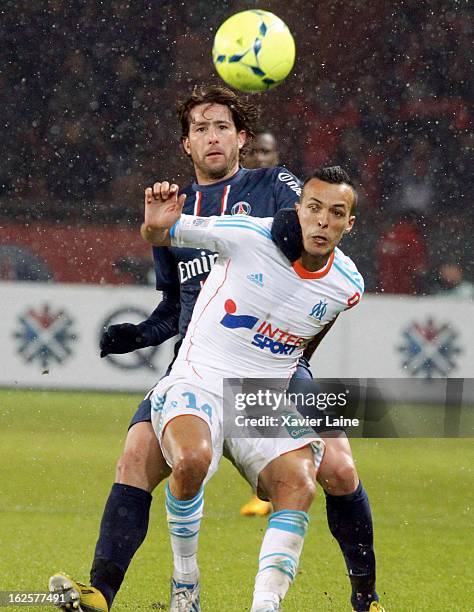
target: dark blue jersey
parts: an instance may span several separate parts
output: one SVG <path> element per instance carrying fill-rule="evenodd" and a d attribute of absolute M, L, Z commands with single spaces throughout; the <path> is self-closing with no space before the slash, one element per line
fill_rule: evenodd
<path fill-rule="evenodd" d="M 301 182 L 284 167 L 275 167 L 250 170 L 241 167 L 232 178 L 210 185 L 201 185 L 194 183 L 182 190 L 187 196 L 183 213 L 201 216 L 245 214 L 257 217 L 272 217 L 279 208 L 291 207 L 298 201 L 301 190 Z M 176 293 L 179 286 L 180 303 L 179 332 L 183 337 L 186 332 L 198 294 L 217 256 L 215 253 L 202 249 L 167 247 L 153 247 L 156 277 L 156 287 L 167 294 Z"/>

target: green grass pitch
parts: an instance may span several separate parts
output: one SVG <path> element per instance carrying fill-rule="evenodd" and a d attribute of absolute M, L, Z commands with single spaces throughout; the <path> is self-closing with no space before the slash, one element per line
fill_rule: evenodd
<path fill-rule="evenodd" d="M 140 397 L 129 395 L 3 390 L 0 394 L 0 590 L 45 591 L 49 574 L 61 569 L 86 582 L 102 509 L 114 476 L 114 465 L 122 446 L 128 421 Z M 389 439 L 352 441 L 360 475 L 370 495 L 375 524 L 379 593 L 389 612 L 473 611 L 474 603 L 471 576 L 474 565 L 473 538 L 474 446 L 471 439 Z M 212 612 L 249 610 L 260 543 L 267 520 L 242 518 L 237 513 L 250 489 L 224 459 L 219 471 L 207 487 L 199 555 L 203 589 L 203 609 Z M 285 601 L 285 612 L 350 611 L 348 583 L 341 554 L 327 527 L 321 490 L 311 512 L 311 521 L 298 576 Z M 148 537 L 133 561 L 113 610 L 167 609 L 171 563 L 161 486 L 155 494 Z M 41 606 L 31 610 L 48 610 L 53 608 Z M 13 611 L 26 608 L 2 608 Z"/>

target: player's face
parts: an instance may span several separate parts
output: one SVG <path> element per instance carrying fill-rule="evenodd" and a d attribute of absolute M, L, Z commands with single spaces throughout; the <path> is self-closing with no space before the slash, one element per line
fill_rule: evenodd
<path fill-rule="evenodd" d="M 354 202 L 354 192 L 348 184 L 330 184 L 315 178 L 311 180 L 305 185 L 300 203 L 296 205 L 303 236 L 303 242 L 305 253 L 303 257 L 305 266 L 315 270 L 325 265 L 331 253 L 340 241 L 344 233 L 350 232 L 356 219 L 351 213 L 351 209 Z"/>
<path fill-rule="evenodd" d="M 264 168 L 276 166 L 279 162 L 279 157 L 276 140 L 272 134 L 268 133 L 263 133 L 257 135 L 251 145 L 248 152 L 245 157 L 245 166 L 248 168 Z"/>
<path fill-rule="evenodd" d="M 190 113 L 189 135 L 183 139 L 183 147 L 187 154 L 191 156 L 195 169 L 197 179 L 200 184 L 208 184 L 222 180 L 231 176 L 238 170 L 240 149 L 244 146 L 246 138 L 246 131 L 237 132 L 231 112 L 227 106 L 219 104 L 202 104 L 193 108 Z"/>

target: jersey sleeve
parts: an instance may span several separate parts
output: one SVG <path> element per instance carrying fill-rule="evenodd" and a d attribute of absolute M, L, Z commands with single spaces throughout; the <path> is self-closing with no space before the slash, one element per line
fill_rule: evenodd
<path fill-rule="evenodd" d="M 168 247 L 153 247 L 153 253 L 155 273 L 156 283 L 156 289 L 160 291 L 175 290 L 179 291 L 180 286 L 177 269 L 176 262 L 171 252 Z"/>
<path fill-rule="evenodd" d="M 362 298 L 365 288 L 364 280 L 353 261 L 338 248 L 336 247 L 333 265 L 342 277 L 341 280 L 343 281 L 345 288 L 347 304 L 346 309 L 352 308 L 358 304 Z"/>
<path fill-rule="evenodd" d="M 170 230 L 170 235 L 172 246 L 183 247 L 204 248 L 218 253 L 224 256 L 230 256 L 244 245 L 248 247 L 249 243 L 264 240 L 272 240 L 270 228 L 272 222 L 272 218 L 256 218 L 243 215 L 228 216 L 200 217 L 189 215 L 183 215 Z"/>
<path fill-rule="evenodd" d="M 278 167 L 273 171 L 275 172 L 274 181 L 274 196 L 277 210 L 281 208 L 292 208 L 298 200 L 301 194 L 302 184 L 300 180 L 288 170 L 283 167 Z"/>

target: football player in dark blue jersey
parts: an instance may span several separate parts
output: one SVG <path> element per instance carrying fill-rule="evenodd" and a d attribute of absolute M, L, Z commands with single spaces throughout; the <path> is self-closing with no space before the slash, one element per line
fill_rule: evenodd
<path fill-rule="evenodd" d="M 267 129 L 261 129 L 256 132 L 254 137 L 250 142 L 248 149 L 245 156 L 245 167 L 252 169 L 274 167 L 280 164 L 278 145 L 275 136 Z M 240 510 L 240 514 L 244 516 L 265 516 L 271 513 L 272 507 L 271 503 L 266 501 L 260 500 L 257 495 L 252 495 L 249 501 L 244 504 Z"/>
<path fill-rule="evenodd" d="M 282 208 L 292 207 L 300 194 L 300 181 L 284 167 L 249 169 L 241 168 L 239 161 L 248 139 L 253 137 L 257 112 L 254 106 L 223 86 L 199 87 L 178 108 L 178 117 L 181 125 L 183 149 L 193 163 L 196 180 L 182 192 L 187 194 L 184 212 L 200 216 L 238 214 L 245 214 L 261 217 L 273 216 Z M 57 574 L 50 578 L 50 589 L 64 592 L 69 603 L 78 602 L 84 612 L 108 612 L 134 555 L 146 536 L 153 490 L 170 471 L 162 458 L 158 442 L 151 423 L 150 402 L 146 397 L 131 421 L 123 453 L 117 464 L 116 479 L 105 506 L 91 571 L 91 586 L 85 586 L 64 574 Z M 344 556 L 352 585 L 352 607 L 358 612 L 379 610 L 375 588 L 375 565 L 371 513 L 366 493 L 359 480 L 347 438 L 343 434 L 338 438 L 326 438 L 326 453 L 317 478 L 325 491 L 329 527 L 340 546 Z M 136 325 L 126 323 L 109 327 L 101 340 L 101 357 L 111 353 L 124 353 L 152 345 L 157 345 L 177 334 L 184 337 L 198 294 L 216 256 L 205 250 L 159 247 L 153 251 L 156 266 L 157 288 L 163 292 L 163 300 L 146 321 Z M 287 248 L 292 242 L 281 239 L 291 226 L 291 219 L 281 232 L 273 232 L 282 251 L 291 259 L 293 254 Z M 294 375 L 302 378 L 311 377 L 307 361 L 303 361 Z M 289 219 L 283 214 L 281 218 L 285 222 Z"/>

